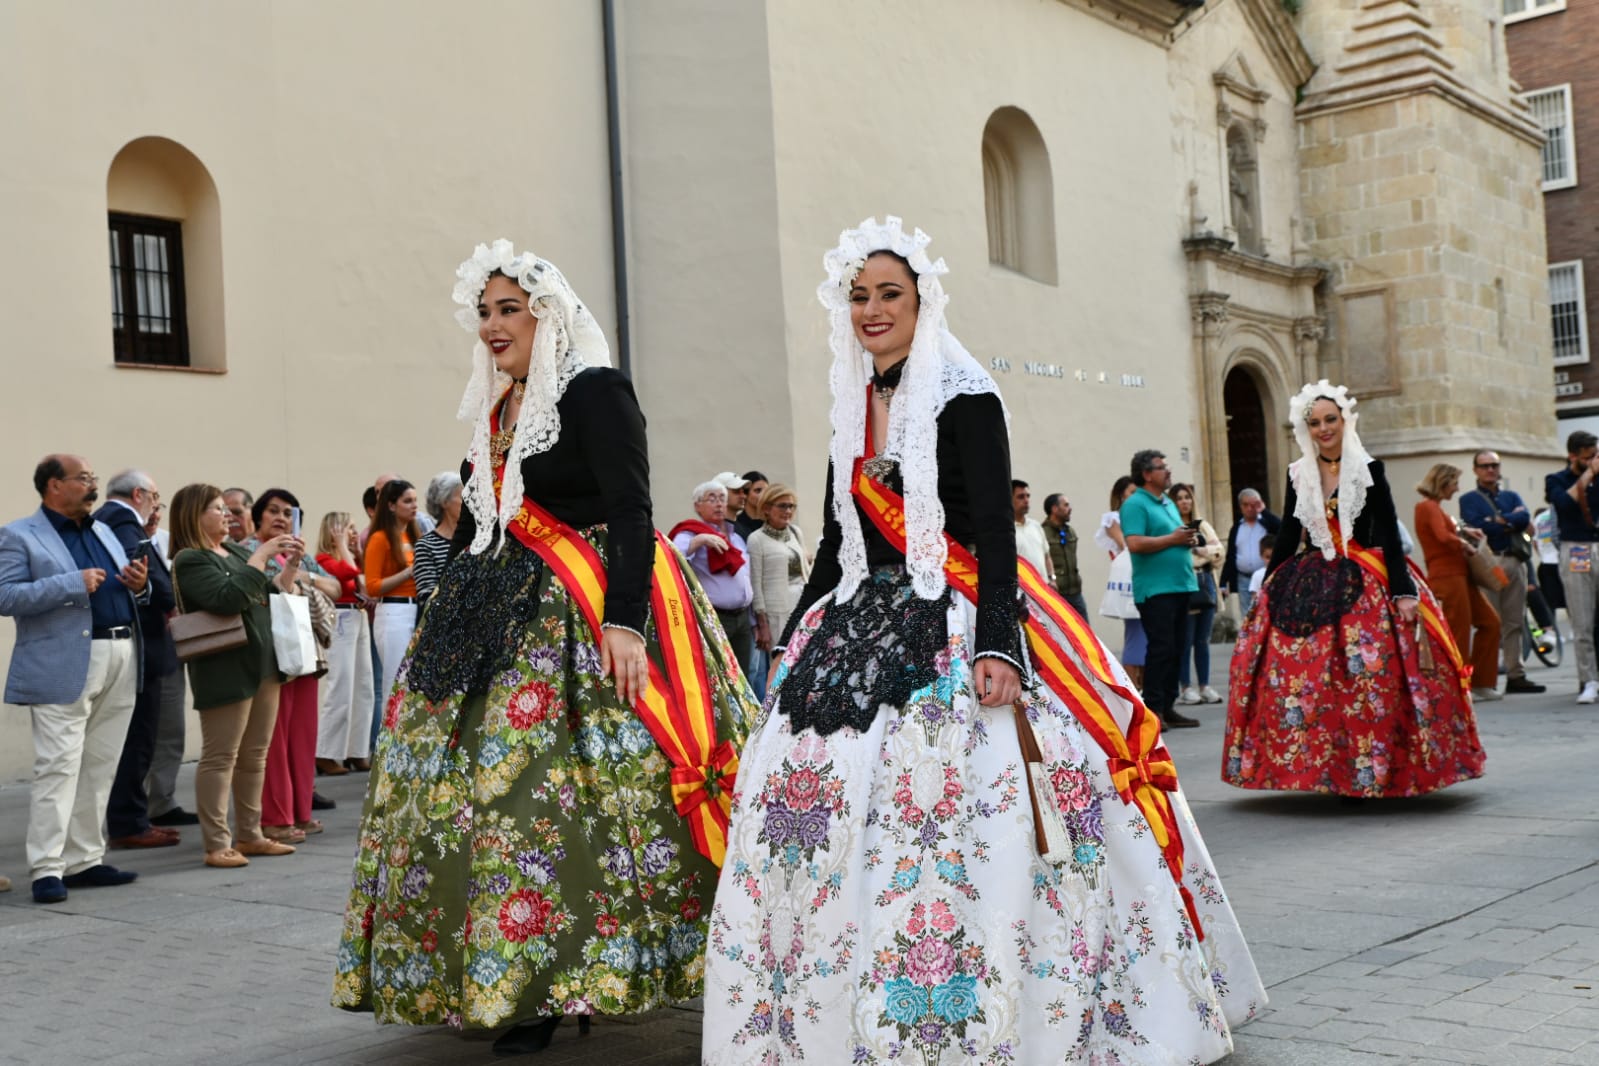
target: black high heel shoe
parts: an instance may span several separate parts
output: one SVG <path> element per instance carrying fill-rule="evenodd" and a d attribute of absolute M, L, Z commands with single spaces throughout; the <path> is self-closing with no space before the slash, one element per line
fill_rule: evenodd
<path fill-rule="evenodd" d="M 550 1045 L 555 1031 L 565 1016 L 557 1015 L 539 1020 L 518 1023 L 493 1042 L 492 1051 L 496 1056 L 503 1057 L 536 1053 L 545 1049 Z M 591 1015 L 578 1015 L 579 1036 L 587 1036 L 591 1030 Z"/>

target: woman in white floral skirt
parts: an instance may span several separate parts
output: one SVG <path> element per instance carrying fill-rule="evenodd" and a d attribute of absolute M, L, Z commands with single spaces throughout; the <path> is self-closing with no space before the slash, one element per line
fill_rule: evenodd
<path fill-rule="evenodd" d="M 1006 1063 L 1185 1064 L 1214 1062 L 1232 1050 L 1231 1030 L 1265 1005 L 1264 990 L 1149 716 L 1119 667 L 1070 609 L 1060 612 L 1030 570 L 1018 575 L 1010 510 L 1007 418 L 995 384 L 944 326 L 943 262 L 928 260 L 926 235 L 890 218 L 844 232 L 818 292 L 831 317 L 833 426 L 824 534 L 811 579 L 784 633 L 770 696 L 742 757 L 727 856 L 709 929 L 703 1059 L 708 1063 Z M 1031 778 L 1022 752 L 1036 742 Z"/>

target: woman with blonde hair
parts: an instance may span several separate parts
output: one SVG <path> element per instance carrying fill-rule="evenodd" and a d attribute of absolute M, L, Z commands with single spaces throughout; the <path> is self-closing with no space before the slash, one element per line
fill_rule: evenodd
<path fill-rule="evenodd" d="M 1434 464 L 1416 487 L 1422 498 L 1414 508 L 1415 533 L 1422 549 L 1429 584 L 1438 599 L 1460 652 L 1471 667 L 1471 690 L 1474 701 L 1485 702 L 1502 699 L 1496 688 L 1501 624 L 1496 610 L 1471 577 L 1469 558 L 1484 549 L 1485 535 L 1481 530 L 1463 525 L 1442 509 L 1442 503 L 1454 497 L 1460 488 L 1461 468 L 1445 463 Z"/>
<path fill-rule="evenodd" d="M 369 622 L 365 610 L 365 577 L 357 560 L 359 528 L 347 511 L 325 513 L 319 526 L 317 562 L 340 584 L 336 599 L 337 623 L 331 645 L 327 650 L 328 672 L 322 680 L 322 702 L 316 752 L 317 771 L 336 776 L 355 770 L 364 772 L 370 769 L 370 727 L 374 704 L 374 689 Z"/>
<path fill-rule="evenodd" d="M 230 514 L 218 487 L 194 483 L 179 489 L 170 502 L 170 552 L 178 612 L 200 612 L 242 617 L 246 638 L 244 646 L 188 660 L 189 686 L 201 724 L 202 750 L 195 777 L 196 803 L 208 866 L 228 868 L 248 865 L 248 856 L 276 856 L 294 853 L 293 846 L 269 839 L 261 830 L 262 798 L 268 753 L 278 713 L 279 683 L 267 597 L 292 587 L 304 543 L 288 534 L 266 538 L 252 553 L 229 539 Z M 268 561 L 281 553 L 288 563 L 275 582 L 267 576 Z M 231 839 L 228 827 L 228 798 L 231 790 L 236 827 Z"/>
<path fill-rule="evenodd" d="M 769 483 L 760 498 L 759 514 L 764 522 L 748 536 L 756 625 L 755 642 L 760 653 L 771 653 L 775 633 L 785 624 L 809 576 L 810 568 L 805 554 L 802 535 L 793 520 L 797 507 L 797 493 L 785 483 Z M 767 670 L 759 670 L 751 679 L 757 686 L 759 697 L 763 698 Z"/>

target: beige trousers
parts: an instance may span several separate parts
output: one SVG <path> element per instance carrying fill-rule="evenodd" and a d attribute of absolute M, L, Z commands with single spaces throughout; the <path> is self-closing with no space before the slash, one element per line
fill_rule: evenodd
<path fill-rule="evenodd" d="M 30 705 L 34 759 L 26 848 L 31 878 L 76 874 L 102 863 L 107 846 L 103 827 L 110 793 L 127 735 L 138 686 L 135 640 L 93 640 L 85 686 L 77 701 L 65 705 Z"/>
<path fill-rule="evenodd" d="M 252 699 L 199 711 L 203 746 L 195 778 L 196 808 L 207 854 L 230 847 L 232 840 L 249 841 L 264 839 L 260 827 L 266 761 L 278 711 L 279 683 L 275 680 L 263 681 Z M 230 838 L 228 826 L 228 798 L 231 790 L 237 834 Z"/>

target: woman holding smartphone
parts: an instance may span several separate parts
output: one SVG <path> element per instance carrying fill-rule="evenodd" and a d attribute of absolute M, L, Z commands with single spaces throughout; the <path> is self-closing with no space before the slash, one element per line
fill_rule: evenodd
<path fill-rule="evenodd" d="M 319 686 L 315 674 L 283 681 L 280 693 L 278 715 L 268 756 L 263 797 L 263 833 L 271 839 L 293 844 L 303 842 L 307 834 L 322 832 L 322 823 L 311 815 L 319 712 Z M 332 599 L 340 595 L 339 583 L 305 553 L 305 543 L 294 531 L 300 506 L 296 497 L 286 489 L 270 488 L 255 501 L 251 511 L 258 538 L 265 540 L 287 536 L 297 548 L 297 563 L 286 587 L 303 594 L 306 586 L 314 586 Z M 275 554 L 268 558 L 267 573 L 270 578 L 289 568 L 287 555 Z"/>

